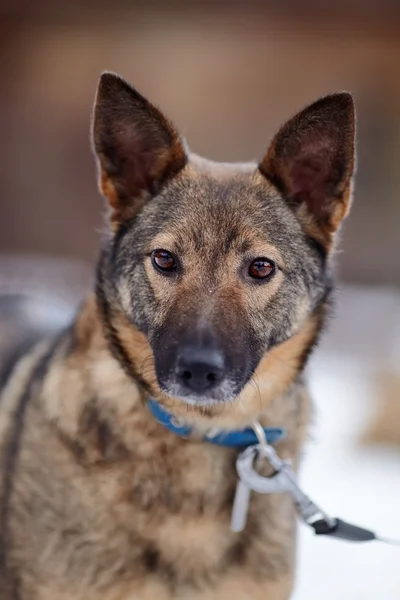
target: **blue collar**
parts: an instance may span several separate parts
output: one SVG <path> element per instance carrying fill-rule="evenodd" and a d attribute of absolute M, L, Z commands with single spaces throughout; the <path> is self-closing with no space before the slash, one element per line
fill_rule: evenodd
<path fill-rule="evenodd" d="M 207 442 L 222 446 L 234 448 L 245 448 L 258 443 L 257 437 L 252 428 L 247 428 L 242 430 L 230 431 L 225 432 L 221 431 L 207 435 L 202 439 Z M 172 432 L 182 437 L 189 437 L 193 429 L 188 426 L 182 425 L 156 401 L 153 399 L 148 400 L 148 406 L 152 414 L 157 421 Z M 273 444 L 285 436 L 285 429 L 274 427 L 269 427 L 264 429 L 268 443 Z"/>

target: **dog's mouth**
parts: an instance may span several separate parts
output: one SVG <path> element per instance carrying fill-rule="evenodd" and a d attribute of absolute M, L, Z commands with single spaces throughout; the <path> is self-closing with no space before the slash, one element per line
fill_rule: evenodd
<path fill-rule="evenodd" d="M 159 379 L 159 386 L 162 392 L 167 396 L 178 400 L 190 406 L 212 406 L 217 404 L 230 403 L 238 397 L 244 388 L 247 382 L 250 377 L 238 381 L 236 378 L 231 380 L 225 379 L 217 385 L 211 385 L 208 389 L 200 390 L 194 390 L 184 386 L 176 381 L 163 381 Z"/>

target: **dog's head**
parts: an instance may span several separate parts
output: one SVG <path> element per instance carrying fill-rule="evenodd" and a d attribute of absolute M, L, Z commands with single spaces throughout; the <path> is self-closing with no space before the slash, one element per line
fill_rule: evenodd
<path fill-rule="evenodd" d="M 105 252 L 109 293 L 113 295 L 114 308 L 148 340 L 158 386 L 166 396 L 182 398 L 189 404 L 210 404 L 231 400 L 239 394 L 255 373 L 262 358 L 274 348 L 296 335 L 323 300 L 330 285 L 328 264 L 335 233 L 349 209 L 354 161 L 354 105 L 349 93 L 339 93 L 320 99 L 287 122 L 278 132 L 260 163 L 239 165 L 214 163 L 191 154 L 171 123 L 141 95 L 116 75 L 106 73 L 101 78 L 95 106 L 93 132 L 95 151 L 98 159 L 101 189 L 111 207 L 111 236 Z"/>

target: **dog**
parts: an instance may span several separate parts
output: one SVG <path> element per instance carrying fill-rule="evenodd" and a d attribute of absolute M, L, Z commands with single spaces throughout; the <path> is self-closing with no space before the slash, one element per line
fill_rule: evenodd
<path fill-rule="evenodd" d="M 1 395 L 0 430 L 1 452 L 0 505 L 1 564 L 0 587 L 2 600 L 288 600 L 293 589 L 296 548 L 296 524 L 293 504 L 287 494 L 252 494 L 246 527 L 241 533 L 231 531 L 230 520 L 237 479 L 235 464 L 239 449 L 210 442 L 210 431 L 241 432 L 257 421 L 265 427 L 284 427 L 286 436 L 275 444 L 278 453 L 297 467 L 310 416 L 310 401 L 302 371 L 329 315 L 333 288 L 331 268 L 337 230 L 350 209 L 354 166 L 355 113 L 352 96 L 346 92 L 325 96 L 303 110 L 281 127 L 260 163 L 220 164 L 192 154 L 170 121 L 136 90 L 116 74 L 103 73 L 98 86 L 93 115 L 93 146 L 98 166 L 100 191 L 108 203 L 108 224 L 98 263 L 94 289 L 83 303 L 71 325 L 50 341 L 40 342 L 11 369 Z M 153 416 L 149 401 L 189 431 L 184 437 Z"/>

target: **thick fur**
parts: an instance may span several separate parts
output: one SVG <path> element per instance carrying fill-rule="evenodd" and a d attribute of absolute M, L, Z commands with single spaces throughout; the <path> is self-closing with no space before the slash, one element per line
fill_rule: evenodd
<path fill-rule="evenodd" d="M 286 427 L 287 437 L 276 446 L 281 456 L 297 462 L 311 410 L 301 372 L 324 324 L 331 292 L 330 259 L 334 233 L 349 207 L 354 157 L 354 109 L 349 93 L 329 96 L 297 115 L 277 134 L 260 166 L 219 164 L 191 155 L 168 120 L 126 82 L 108 73 L 101 78 L 94 115 L 94 144 L 99 166 L 101 190 L 110 203 L 110 228 L 100 256 L 95 293 L 89 296 L 71 327 L 55 340 L 39 345 L 16 365 L 1 395 L 0 432 L 1 447 L 0 512 L 1 556 L 0 587 L 2 600 L 225 600 L 288 600 L 293 586 L 295 558 L 295 515 L 288 496 L 252 496 L 248 524 L 243 534 L 231 533 L 229 524 L 236 479 L 235 466 L 236 451 L 201 442 L 202 434 L 210 428 L 240 429 L 258 419 L 265 425 Z M 217 348 L 226 359 L 223 382 L 203 397 L 185 395 L 174 379 L 174 360 L 185 345 Z M 192 440 L 181 439 L 158 424 L 145 406 L 149 394 L 195 428 Z M 155 270 L 150 254 L 161 247 L 176 255 L 180 269 L 168 277 Z M 276 263 L 275 276 L 263 283 L 248 276 L 249 261 L 264 256 Z"/>

